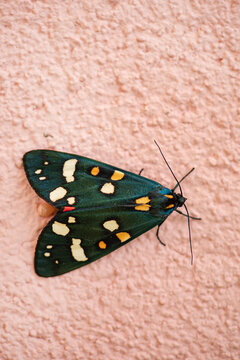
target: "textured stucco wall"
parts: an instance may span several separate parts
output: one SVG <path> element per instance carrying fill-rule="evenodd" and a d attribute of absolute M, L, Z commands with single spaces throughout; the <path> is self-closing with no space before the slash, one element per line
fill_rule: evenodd
<path fill-rule="evenodd" d="M 0 360 L 97 359 L 130 360 L 240 359 L 239 303 L 240 299 L 239 259 L 240 255 L 239 234 L 239 136 L 239 33 L 240 5 L 238 1 L 223 0 L 207 1 L 164 0 L 142 1 L 66 0 L 25 1 L 1 0 L 0 5 L 0 171 L 0 224 Z M 182 184 L 190 212 L 203 218 L 202 222 L 192 221 L 192 236 L 194 252 L 194 265 L 190 266 L 190 258 L 186 218 L 174 213 L 161 228 L 160 236 L 167 244 L 166 248 L 160 246 L 153 230 L 143 235 L 126 246 L 95 263 L 60 277 L 47 279 L 38 277 L 34 272 L 33 263 L 34 250 L 38 235 L 49 219 L 40 215 L 43 203 L 31 189 L 24 174 L 22 163 L 22 155 L 30 149 L 43 148 L 72 152 L 98 159 L 134 172 L 144 167 L 144 175 L 170 187 L 175 183 L 152 140 L 158 141 L 177 176 L 181 177 L 194 165 L 197 170 Z"/>

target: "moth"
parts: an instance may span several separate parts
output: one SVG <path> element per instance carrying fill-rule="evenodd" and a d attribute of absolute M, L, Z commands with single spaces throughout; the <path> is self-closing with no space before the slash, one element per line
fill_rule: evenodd
<path fill-rule="evenodd" d="M 178 182 L 174 174 L 177 184 L 173 189 L 169 189 L 159 183 L 142 176 L 86 157 L 50 150 L 33 150 L 25 154 L 23 158 L 24 167 L 28 181 L 38 195 L 58 210 L 57 214 L 50 221 L 40 234 L 35 251 L 35 271 L 40 276 L 47 277 L 60 275 L 88 264 L 119 248 L 157 225 L 157 238 L 161 241 L 158 235 L 159 227 L 173 211 L 176 211 L 190 218 L 181 189 L 180 183 L 193 169 Z M 187 214 L 183 214 L 178 208 L 182 206 L 186 208 Z M 177 186 L 181 191 L 180 195 L 174 192 Z M 171 171 L 171 169 L 157 144 L 164 159 Z M 189 225 L 189 236 L 191 247 L 190 227 Z"/>

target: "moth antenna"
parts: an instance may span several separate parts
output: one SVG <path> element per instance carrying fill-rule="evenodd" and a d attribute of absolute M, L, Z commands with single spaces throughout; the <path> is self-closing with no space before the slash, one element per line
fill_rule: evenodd
<path fill-rule="evenodd" d="M 183 205 L 187 213 L 188 221 L 189 238 L 190 247 L 191 257 L 191 265 L 193 265 L 193 254 L 192 245 L 191 236 L 190 221 L 190 216 L 186 205 L 184 203 Z"/>
<path fill-rule="evenodd" d="M 173 192 L 177 187 L 177 185 L 178 187 L 180 183 L 189 175 L 190 175 L 195 168 L 192 168 L 187 174 L 183 176 L 181 180 L 178 182 L 172 190 Z"/>
<path fill-rule="evenodd" d="M 166 159 L 160 147 L 156 141 L 155 139 L 154 141 L 158 148 L 165 162 L 173 176 L 177 183 L 173 189 L 171 190 L 173 191 L 178 187 L 179 187 L 181 194 L 182 197 L 183 195 L 182 189 L 180 183 L 195 169 L 193 168 L 185 175 L 183 177 L 179 182 L 177 178 L 178 177 L 176 177 Z M 188 219 L 189 240 L 190 245 L 191 259 L 191 264 L 193 264 L 193 254 L 191 237 L 190 220 L 190 218 L 193 218 L 193 217 L 190 216 L 186 205 L 184 203 L 183 205 L 186 211 L 187 215 L 186 215 L 182 213 L 178 210 L 175 210 L 179 213 L 187 217 Z M 194 219 L 198 220 L 202 220 L 200 218 L 195 218 Z"/>
<path fill-rule="evenodd" d="M 175 175 L 172 170 L 165 157 L 160 147 L 156 141 L 155 139 L 154 141 L 158 148 L 160 153 L 162 156 L 166 164 L 173 176 L 177 183 L 173 190 L 178 186 L 180 190 L 181 194 L 182 197 L 183 195 L 182 189 L 180 183 Z M 181 182 L 183 180 L 182 178 Z M 193 171 L 192 169 L 191 171 Z"/>

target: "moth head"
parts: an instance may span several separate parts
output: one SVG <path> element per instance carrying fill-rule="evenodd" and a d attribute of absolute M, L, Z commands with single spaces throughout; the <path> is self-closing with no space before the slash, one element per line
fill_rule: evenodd
<path fill-rule="evenodd" d="M 158 148 L 166 164 L 173 176 L 177 183 L 171 191 L 172 191 L 173 199 L 175 198 L 176 200 L 174 208 L 175 211 L 187 217 L 188 219 L 189 240 L 190 245 L 191 257 L 191 263 L 193 263 L 193 256 L 191 240 L 190 222 L 190 218 L 198 220 L 202 220 L 199 218 L 197 218 L 190 216 L 186 205 L 185 206 L 185 202 L 187 199 L 183 197 L 183 194 L 182 189 L 180 183 L 195 169 L 193 168 L 179 181 L 173 172 L 164 155 L 160 147 L 156 141 L 154 139 L 154 141 Z M 177 210 L 177 207 L 181 207 L 183 205 L 186 211 L 186 214 L 183 214 L 181 211 Z M 174 191 L 178 186 L 181 193 L 179 194 L 175 194 Z M 169 206 L 166 208 L 171 208 L 173 204 Z M 164 195 L 168 197 L 170 196 Z"/>
<path fill-rule="evenodd" d="M 180 194 L 174 194 L 174 198 L 175 206 L 178 207 L 182 207 L 187 199 L 187 198 L 184 197 Z"/>

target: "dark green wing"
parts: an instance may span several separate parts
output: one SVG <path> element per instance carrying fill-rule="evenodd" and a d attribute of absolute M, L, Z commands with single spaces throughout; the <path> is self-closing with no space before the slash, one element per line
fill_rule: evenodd
<path fill-rule="evenodd" d="M 117 203 L 123 203 L 126 199 L 146 194 L 160 185 L 156 182 L 124 170 L 88 158 L 70 154 L 48 150 L 34 150 L 25 154 L 23 159 L 25 171 L 28 179 L 31 185 L 38 195 L 57 208 L 62 208 L 66 206 L 70 206 L 80 208 L 94 207 Z"/>
<path fill-rule="evenodd" d="M 132 207 L 116 207 L 109 208 L 81 209 L 57 214 L 49 223 L 40 234 L 36 249 L 35 258 L 35 270 L 38 275 L 46 277 L 60 275 L 90 263 L 115 250 L 165 220 L 166 216 L 161 219 L 150 214 L 150 211 L 137 211 Z"/>

